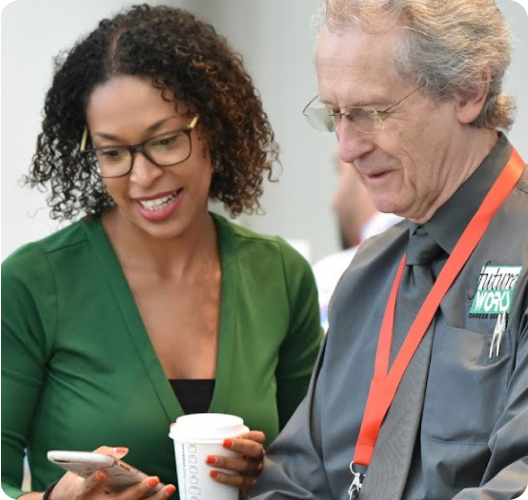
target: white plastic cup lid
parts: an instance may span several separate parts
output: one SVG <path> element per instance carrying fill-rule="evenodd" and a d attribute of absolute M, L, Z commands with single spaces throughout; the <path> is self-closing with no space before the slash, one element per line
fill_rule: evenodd
<path fill-rule="evenodd" d="M 191 414 L 178 417 L 175 423 L 171 424 L 169 435 L 174 441 L 191 441 L 220 440 L 224 438 L 234 436 L 241 433 L 247 432 L 249 429 L 245 426 L 242 418 L 237 416 L 225 414 L 213 413 L 204 413 L 202 414 Z"/>

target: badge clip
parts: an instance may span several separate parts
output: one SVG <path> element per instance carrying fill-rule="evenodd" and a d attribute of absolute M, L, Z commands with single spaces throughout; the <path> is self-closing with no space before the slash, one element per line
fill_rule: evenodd
<path fill-rule="evenodd" d="M 355 470 L 355 465 L 352 461 L 350 464 L 350 470 L 354 477 L 348 491 L 349 495 L 349 500 L 357 500 L 359 497 L 360 491 L 362 487 L 365 476 L 365 474 Z"/>
<path fill-rule="evenodd" d="M 501 345 L 504 332 L 505 332 L 507 324 L 507 320 L 508 312 L 503 312 L 498 314 L 496 323 L 492 337 L 489 354 L 489 358 L 498 357 L 500 354 Z"/>

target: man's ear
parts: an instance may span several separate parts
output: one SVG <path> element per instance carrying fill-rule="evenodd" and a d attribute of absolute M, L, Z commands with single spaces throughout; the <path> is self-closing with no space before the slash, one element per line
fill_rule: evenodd
<path fill-rule="evenodd" d="M 481 83 L 472 96 L 464 98 L 457 98 L 456 111 L 460 123 L 465 124 L 472 123 L 479 115 L 485 103 L 489 93 L 490 83 L 489 84 L 491 76 L 489 68 L 485 68 L 481 75 Z"/>

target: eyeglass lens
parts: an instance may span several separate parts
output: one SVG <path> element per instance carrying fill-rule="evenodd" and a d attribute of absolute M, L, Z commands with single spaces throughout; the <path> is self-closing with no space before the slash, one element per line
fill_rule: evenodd
<path fill-rule="evenodd" d="M 305 114 L 311 126 L 317 130 L 325 132 L 335 132 L 343 118 L 348 120 L 360 131 L 367 133 L 372 133 L 378 130 L 382 127 L 382 121 L 380 115 L 373 110 L 362 108 L 353 108 L 344 113 L 337 113 L 333 114 L 330 110 L 322 105 L 314 104 L 305 110 Z"/>
<path fill-rule="evenodd" d="M 103 177 L 117 177 L 127 174 L 132 168 L 134 156 L 136 152 L 140 152 L 145 155 L 149 161 L 160 167 L 175 165 L 184 161 L 190 156 L 191 150 L 191 144 L 189 131 L 175 131 L 153 138 L 141 145 L 133 147 L 118 146 L 93 149 L 87 152 L 87 153 L 92 164 L 97 166 L 99 175 Z"/>

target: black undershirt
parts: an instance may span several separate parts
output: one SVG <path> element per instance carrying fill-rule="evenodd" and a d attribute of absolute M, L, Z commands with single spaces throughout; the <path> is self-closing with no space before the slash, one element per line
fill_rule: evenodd
<path fill-rule="evenodd" d="M 185 414 L 200 413 L 207 413 L 212 399 L 215 383 L 215 379 L 169 379 L 174 392 Z"/>

